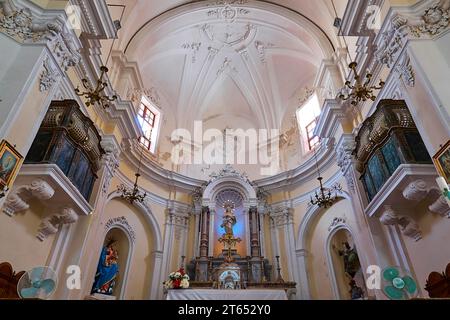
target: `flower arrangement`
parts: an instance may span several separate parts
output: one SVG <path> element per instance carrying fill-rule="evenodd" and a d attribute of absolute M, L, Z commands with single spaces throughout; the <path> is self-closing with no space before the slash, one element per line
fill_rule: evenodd
<path fill-rule="evenodd" d="M 176 271 L 169 274 L 169 278 L 168 280 L 164 282 L 164 287 L 167 289 L 185 289 L 189 288 L 189 276 L 185 273 L 184 268 L 180 268 L 180 269 Z"/>

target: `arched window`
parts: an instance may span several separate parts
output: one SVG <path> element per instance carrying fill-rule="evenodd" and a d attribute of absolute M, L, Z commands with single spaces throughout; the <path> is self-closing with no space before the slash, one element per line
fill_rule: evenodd
<path fill-rule="evenodd" d="M 313 94 L 305 104 L 298 109 L 296 113 L 299 129 L 301 136 L 305 152 L 309 152 L 319 143 L 320 139 L 314 135 L 314 131 L 317 124 L 317 121 L 321 111 L 319 101 L 317 95 Z"/>
<path fill-rule="evenodd" d="M 154 153 L 156 149 L 156 144 L 159 131 L 160 124 L 161 118 L 161 114 L 159 110 L 143 95 L 140 106 L 138 114 L 139 118 L 139 122 L 142 128 L 144 135 L 140 138 L 140 142 L 151 152 Z"/>

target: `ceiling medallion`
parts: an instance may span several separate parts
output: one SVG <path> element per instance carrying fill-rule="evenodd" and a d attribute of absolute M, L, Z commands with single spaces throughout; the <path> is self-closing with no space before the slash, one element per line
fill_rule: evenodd
<path fill-rule="evenodd" d="M 347 100 L 351 100 L 351 104 L 355 106 L 362 101 L 364 102 L 368 100 L 375 101 L 376 97 L 373 92 L 375 90 L 379 90 L 383 88 L 385 84 L 385 82 L 381 80 L 377 86 L 370 85 L 373 76 L 372 73 L 367 73 L 365 78 L 365 82 L 361 82 L 361 78 L 356 69 L 357 65 L 357 62 L 351 62 L 349 67 L 353 73 L 354 77 L 355 84 L 352 86 L 350 81 L 346 81 L 345 86 L 351 91 L 346 95 L 342 93 L 339 96 L 340 99 L 345 101 Z"/>
<path fill-rule="evenodd" d="M 83 77 L 82 81 L 83 87 L 88 91 L 81 92 L 78 86 L 75 90 L 75 92 L 78 96 L 82 96 L 88 100 L 84 103 L 88 107 L 94 105 L 98 103 L 105 109 L 109 107 L 109 102 L 112 102 L 118 99 L 117 98 L 116 94 L 111 97 L 105 95 L 104 91 L 108 84 L 104 79 L 104 77 L 109 70 L 106 66 L 100 66 L 101 75 L 97 81 L 97 85 L 95 89 L 89 84 L 89 80 Z"/>

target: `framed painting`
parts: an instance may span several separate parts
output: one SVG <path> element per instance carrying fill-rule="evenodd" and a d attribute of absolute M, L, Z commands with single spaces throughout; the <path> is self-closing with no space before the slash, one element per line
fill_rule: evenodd
<path fill-rule="evenodd" d="M 10 188 L 13 182 L 22 163 L 23 159 L 20 153 L 11 145 L 4 139 L 0 144 L 0 189 L 4 189 L 5 187 Z"/>
<path fill-rule="evenodd" d="M 450 140 L 435 154 L 437 155 L 433 156 L 433 161 L 439 174 L 443 177 L 444 177 L 448 185 L 450 182 Z"/>

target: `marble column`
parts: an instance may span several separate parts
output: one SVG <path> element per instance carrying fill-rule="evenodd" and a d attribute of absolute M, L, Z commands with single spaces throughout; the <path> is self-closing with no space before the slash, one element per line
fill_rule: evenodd
<path fill-rule="evenodd" d="M 209 207 L 205 206 L 202 208 L 201 225 L 200 248 L 200 256 L 197 262 L 196 269 L 195 274 L 196 272 L 196 281 L 208 281 L 208 263 L 209 239 L 210 237 L 209 232 L 210 228 L 209 227 L 210 223 L 209 219 L 210 213 Z"/>

